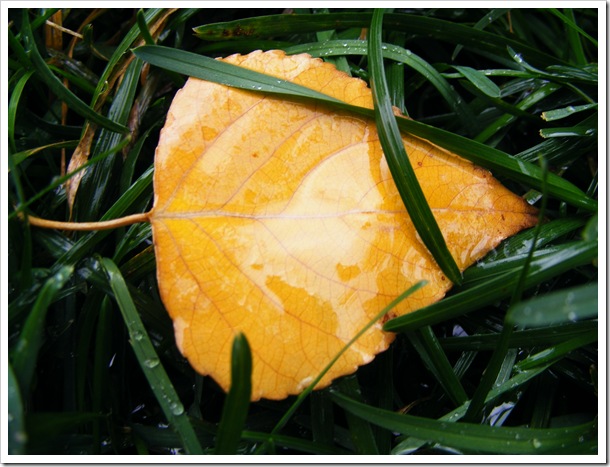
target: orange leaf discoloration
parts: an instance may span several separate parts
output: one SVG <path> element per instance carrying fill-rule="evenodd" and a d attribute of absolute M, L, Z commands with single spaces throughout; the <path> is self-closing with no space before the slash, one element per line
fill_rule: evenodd
<path fill-rule="evenodd" d="M 353 115 L 240 90 L 191 78 L 173 101 L 155 158 L 155 204 L 151 214 L 161 295 L 174 323 L 178 347 L 198 372 L 212 376 L 226 391 L 230 383 L 230 355 L 232 339 L 239 330 L 247 336 L 253 353 L 253 398 L 279 399 L 302 391 L 342 347 L 394 298 L 422 278 L 430 282 L 392 311 L 395 317 L 440 300 L 451 286 L 419 239 L 397 191 L 384 158 L 374 123 Z M 465 269 L 505 238 L 535 223 L 535 211 L 482 169 L 424 140 L 404 135 L 406 148 L 423 190 L 460 269 Z M 306 55 L 287 56 L 281 51 L 230 56 L 225 61 L 293 81 L 355 105 L 372 107 L 372 96 L 364 82 L 343 74 L 330 65 Z M 351 373 L 388 347 L 394 336 L 381 330 L 381 323 L 373 327 L 346 352 L 317 386 L 324 387 L 335 378 Z"/>

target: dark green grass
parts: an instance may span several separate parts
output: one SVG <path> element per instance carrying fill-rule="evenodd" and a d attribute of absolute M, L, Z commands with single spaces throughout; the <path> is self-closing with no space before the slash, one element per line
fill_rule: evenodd
<path fill-rule="evenodd" d="M 417 9 L 391 12 L 299 10 L 278 19 L 283 10 L 177 10 L 156 30 L 153 26 L 168 12 L 109 9 L 85 26 L 90 10 L 64 10 L 63 27 L 83 33 L 70 58 L 67 34 L 61 50 L 50 50 L 45 44 L 44 23 L 55 11 L 11 9 L 9 13 L 8 189 L 8 344 L 9 454 L 156 454 L 160 453 L 323 454 L 561 454 L 598 453 L 597 200 L 597 9 Z M 69 220 L 61 161 L 62 150 L 69 157 L 83 135 L 86 121 L 97 126 L 73 213 L 76 221 L 104 220 L 150 209 L 154 150 L 172 97 L 188 74 L 264 92 L 282 93 L 287 99 L 313 99 L 377 119 L 395 180 L 426 243 L 449 276 L 456 272 L 412 180 L 396 140 L 397 131 L 411 131 L 490 169 L 503 183 L 544 211 L 544 223 L 508 240 L 467 272 L 446 299 L 384 325 L 398 335 L 393 347 L 353 375 L 337 380 L 330 388 L 281 401 L 248 403 L 250 354 L 245 339 L 238 337 L 233 348 L 233 388 L 227 396 L 208 378 L 197 376 L 175 348 L 172 326 L 158 295 L 150 227 L 144 224 L 108 231 L 81 233 L 34 229 L 17 215 L 27 211 L 48 219 Z M 376 113 L 339 104 L 314 93 L 207 59 L 260 48 L 310 54 L 331 61 L 339 68 L 372 84 L 378 106 Z M 391 117 L 389 104 L 397 106 L 415 121 Z M 360 40 L 362 28 L 369 28 L 369 40 Z M 70 109 L 62 121 L 62 101 Z M 138 58 L 126 64 L 134 49 Z"/>

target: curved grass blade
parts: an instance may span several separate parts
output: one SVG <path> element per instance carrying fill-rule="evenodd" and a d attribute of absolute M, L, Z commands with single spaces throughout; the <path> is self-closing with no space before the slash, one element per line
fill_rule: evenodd
<path fill-rule="evenodd" d="M 44 82 L 55 95 L 81 116 L 111 131 L 123 134 L 129 131 L 125 126 L 118 124 L 94 111 L 93 109 L 65 87 L 61 81 L 52 72 L 40 54 L 37 48 L 29 20 L 27 9 L 24 9 L 23 20 L 23 28 L 24 40 L 26 44 L 26 50 L 39 78 Z"/>
<path fill-rule="evenodd" d="M 289 15 L 272 15 L 204 25 L 194 28 L 195 35 L 201 39 L 213 41 L 220 40 L 249 40 L 266 37 L 307 33 L 325 30 L 369 27 L 372 17 L 371 12 L 342 12 L 314 15 L 293 14 Z M 385 29 L 403 32 L 407 31 L 411 34 L 446 41 L 451 45 L 460 44 L 471 50 L 490 52 L 499 56 L 503 55 L 507 45 L 519 50 L 532 61 L 538 62 L 541 66 L 556 65 L 560 60 L 520 41 L 491 33 L 465 25 L 435 18 L 399 13 L 386 14 L 384 25 Z"/>
<path fill-rule="evenodd" d="M 215 450 L 215 454 L 236 454 L 248 412 L 251 394 L 252 359 L 249 344 L 244 334 L 240 333 L 234 337 L 231 360 L 231 386 L 225 401 L 221 418 L 218 429 Z"/>
<path fill-rule="evenodd" d="M 55 143 L 51 143 L 35 148 L 28 149 L 20 152 L 11 154 L 9 156 L 12 160 L 15 167 L 16 167 L 22 162 L 29 157 L 37 153 L 46 149 L 59 148 L 75 148 L 78 144 L 78 140 L 73 140 L 69 141 L 60 141 Z M 10 166 L 8 169 L 10 173 Z"/>
<path fill-rule="evenodd" d="M 135 55 L 152 64 L 162 68 L 202 79 L 252 91 L 276 93 L 291 98 L 309 98 L 321 103 L 334 106 L 339 109 L 351 111 L 374 119 L 374 112 L 369 109 L 353 106 L 336 100 L 307 88 L 259 73 L 189 52 L 158 46 L 143 46 L 134 50 Z M 458 135 L 410 119 L 398 117 L 397 121 L 399 128 L 403 131 L 429 140 L 483 167 L 490 169 L 497 175 L 502 175 L 523 183 L 537 189 L 542 188 L 542 173 L 539 167 L 532 163 L 516 159 L 504 152 Z M 597 211 L 597 201 L 589 197 L 574 185 L 555 174 L 548 173 L 548 191 L 549 195 L 573 205 L 591 211 Z"/>
<path fill-rule="evenodd" d="M 497 8 L 485 13 L 483 17 L 473 25 L 474 29 L 482 30 L 496 20 L 511 10 L 508 8 Z M 451 58 L 454 62 L 461 49 L 462 51 L 463 46 L 461 44 L 456 46 Z"/>
<path fill-rule="evenodd" d="M 515 365 L 515 371 L 523 371 L 532 369 L 543 365 L 546 366 L 552 364 L 562 358 L 567 354 L 581 347 L 598 341 L 598 333 L 596 329 L 583 335 L 560 343 L 553 347 L 544 350 L 526 358 Z"/>
<path fill-rule="evenodd" d="M 6 389 L 8 408 L 7 412 L 8 428 L 8 455 L 20 455 L 26 453 L 26 447 L 27 435 L 25 425 L 23 405 L 20 388 L 12 366 L 9 361 L 7 372 L 7 385 Z"/>
<path fill-rule="evenodd" d="M 576 24 L 574 20 L 573 15 L 571 15 L 572 17 L 567 16 L 563 14 L 556 8 L 552 8 L 548 10 L 553 14 L 559 18 L 572 30 L 577 32 L 584 37 L 588 39 L 591 43 L 597 47 L 598 43 L 596 39 L 592 37 Z"/>
<path fill-rule="evenodd" d="M 28 397 L 38 358 L 38 354 L 41 346 L 44 334 L 44 327 L 48 308 L 57 294 L 71 277 L 73 266 L 63 266 L 45 282 L 40 291 L 20 334 L 17 342 L 11 353 L 12 365 L 22 396 Z"/>
<path fill-rule="evenodd" d="M 383 43 L 381 47 L 383 57 L 405 64 L 419 73 L 435 87 L 448 104 L 451 110 L 455 112 L 464 127 L 473 129 L 474 116 L 468 107 L 463 105 L 463 102 L 456 91 L 442 75 L 431 65 L 423 59 L 409 50 L 403 48 L 396 45 Z M 332 40 L 321 43 L 314 43 L 292 46 L 285 49 L 287 54 L 307 53 L 315 57 L 321 57 L 351 55 L 357 55 L 368 56 L 369 47 L 366 41 L 358 40 Z"/>
<path fill-rule="evenodd" d="M 342 103 L 340 101 L 329 96 L 291 82 L 226 63 L 204 56 L 176 49 L 160 46 L 141 46 L 134 50 L 134 54 L 141 59 L 149 63 L 175 72 L 226 85 L 252 91 L 258 91 L 298 97 L 319 99 L 326 102 Z"/>
<path fill-rule="evenodd" d="M 320 373 L 310 384 L 297 398 L 296 400 L 285 413 L 270 433 L 266 441 L 265 445 L 261 446 L 257 452 L 260 453 L 265 449 L 267 444 L 272 442 L 274 435 L 283 428 L 298 408 L 319 382 L 328 371 L 351 346 L 355 342 L 369 329 L 374 325 L 403 300 L 425 285 L 427 281 L 420 281 L 408 289 L 392 301 L 382 310 L 364 327 L 351 339 L 344 346 L 324 368 Z"/>
<path fill-rule="evenodd" d="M 388 411 L 357 402 L 335 391 L 331 391 L 333 400 L 342 408 L 375 424 L 396 432 L 409 435 L 419 439 L 431 441 L 468 452 L 472 452 L 474 445 L 477 453 L 504 454 L 542 454 L 581 453 L 592 448 L 591 444 L 584 441 L 594 442 L 597 438 L 597 422 L 593 421 L 580 425 L 563 428 L 544 429 L 499 427 L 466 423 L 451 423 Z"/>
<path fill-rule="evenodd" d="M 113 261 L 107 258 L 102 258 L 101 263 L 107 274 L 108 281 L 120 310 L 124 321 L 129 333 L 131 346 L 155 396 L 167 419 L 180 436 L 182 445 L 188 454 L 202 454 L 202 449 L 184 408 L 159 358 L 137 311 L 120 271 Z"/>
<path fill-rule="evenodd" d="M 466 393 L 451 365 L 444 351 L 430 326 L 426 326 L 414 331 L 408 332 L 407 334 L 411 343 L 415 348 L 426 365 L 445 392 L 456 406 L 463 404 L 468 398 Z"/>
<path fill-rule="evenodd" d="M 7 119 L 8 125 L 8 133 L 9 145 L 13 153 L 16 153 L 15 137 L 14 132 L 18 105 L 24 88 L 27 82 L 34 72 L 35 71 L 31 70 L 24 73 L 16 83 L 12 91 L 9 102 Z"/>
<path fill-rule="evenodd" d="M 501 95 L 501 91 L 499 87 L 482 73 L 470 67 L 453 65 L 455 69 L 456 69 L 478 89 L 488 96 L 494 98 L 499 98 Z"/>
<path fill-rule="evenodd" d="M 383 10 L 377 9 L 373 15 L 369 36 L 369 62 L 371 77 L 371 84 L 374 103 L 375 119 L 380 140 L 386 159 L 394 180 L 404 204 L 415 227 L 422 240 L 442 270 L 453 283 L 461 283 L 461 274 L 447 246 L 446 242 L 422 191 L 417 178 L 408 158 L 392 108 L 383 65 L 382 46 L 381 37 L 383 17 Z"/>
<path fill-rule="evenodd" d="M 495 276 L 487 281 L 482 281 L 475 286 L 446 298 L 441 301 L 400 317 L 387 321 L 384 325 L 384 330 L 392 332 L 402 332 L 419 328 L 423 326 L 430 325 L 459 316 L 499 300 L 510 296 L 518 280 L 518 276 L 514 270 L 501 275 Z M 558 247 L 547 255 L 533 259 L 525 282 L 524 290 L 564 272 L 585 264 L 589 264 L 597 258 L 598 250 L 597 241 L 593 242 L 579 242 Z"/>
<path fill-rule="evenodd" d="M 593 331 L 597 332 L 598 325 L 596 321 L 589 320 L 562 325 L 526 330 L 518 330 L 513 333 L 508 344 L 511 348 L 531 346 L 532 341 L 541 346 L 550 346 L 559 344 L 570 339 L 579 338 L 592 332 Z M 497 341 L 497 336 L 494 332 L 485 334 L 474 334 L 469 336 L 457 337 L 451 337 L 439 339 L 440 345 L 447 351 L 470 351 L 491 350 L 496 347 Z"/>

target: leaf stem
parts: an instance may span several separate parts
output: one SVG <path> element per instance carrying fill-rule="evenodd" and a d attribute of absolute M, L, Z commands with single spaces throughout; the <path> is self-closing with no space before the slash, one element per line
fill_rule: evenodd
<path fill-rule="evenodd" d="M 146 212 L 126 216 L 119 218 L 105 221 L 93 222 L 71 222 L 57 221 L 40 218 L 32 215 L 27 215 L 28 222 L 34 226 L 44 228 L 77 231 L 88 231 L 107 230 L 126 226 L 142 222 L 150 222 L 150 213 Z"/>

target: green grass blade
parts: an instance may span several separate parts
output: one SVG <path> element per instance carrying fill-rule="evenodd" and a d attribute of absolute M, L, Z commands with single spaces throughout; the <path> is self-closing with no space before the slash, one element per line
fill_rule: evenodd
<path fill-rule="evenodd" d="M 175 390 L 158 356 L 138 313 L 119 269 L 110 259 L 104 258 L 101 261 L 108 277 L 108 281 L 120 310 L 130 337 L 129 342 L 156 398 L 167 419 L 180 436 L 182 445 L 188 454 L 201 454 L 202 450 L 194 430 L 190 422 L 178 395 Z"/>
<path fill-rule="evenodd" d="M 471 452 L 497 454 L 552 454 L 581 452 L 579 448 L 586 441 L 594 441 L 597 437 L 597 421 L 564 428 L 542 429 L 497 427 L 466 423 L 451 423 L 387 411 L 366 405 L 351 399 L 333 390 L 333 401 L 346 410 L 384 428 L 420 439 L 436 442 L 442 445 Z"/>
<path fill-rule="evenodd" d="M 308 88 L 293 83 L 240 67 L 188 52 L 161 46 L 143 46 L 133 50 L 136 56 L 154 65 L 183 74 L 222 84 L 252 91 L 259 91 L 299 97 L 314 98 L 329 102 L 341 102 L 336 99 Z"/>
<path fill-rule="evenodd" d="M 73 266 L 64 266 L 46 281 L 39 292 L 37 298 L 25 323 L 14 348 L 11 353 L 12 366 L 20 389 L 24 398 L 29 395 L 40 349 L 43 341 L 46 316 L 48 308 L 58 293 L 70 278 L 73 270 Z"/>
<path fill-rule="evenodd" d="M 130 30 L 126 33 L 121 42 L 115 49 L 106 66 L 98 82 L 91 104 L 93 106 L 95 105 L 107 86 L 107 83 L 119 62 L 130 49 L 136 40 L 140 35 L 140 29 L 138 24 L 134 24 Z M 159 17 L 163 13 L 163 9 L 148 9 L 143 14 L 146 24 L 149 24 Z"/>
<path fill-rule="evenodd" d="M 512 271 L 482 282 L 462 292 L 457 293 L 438 302 L 403 316 L 387 321 L 384 325 L 385 331 L 402 332 L 437 323 L 448 319 L 457 317 L 501 299 L 509 297 L 518 281 L 518 274 Z M 552 278 L 557 275 L 583 265 L 589 264 L 597 258 L 598 247 L 597 242 L 578 242 L 578 243 L 557 248 L 548 254 L 533 260 L 525 282 L 525 289 Z"/>
<path fill-rule="evenodd" d="M 320 455 L 349 455 L 354 453 L 346 449 L 328 445 L 324 443 L 319 443 L 305 439 L 286 435 L 276 434 L 272 437 L 276 445 L 305 453 Z M 268 433 L 249 431 L 244 431 L 242 435 L 244 439 L 261 443 L 268 441 L 269 437 Z"/>
<path fill-rule="evenodd" d="M 525 330 L 518 330 L 513 333 L 508 344 L 512 348 L 525 347 L 529 346 L 533 342 L 540 346 L 555 345 L 567 340 L 578 338 L 588 334 L 593 331 L 597 332 L 597 322 L 593 321 L 583 321 L 579 322 L 572 322 L 567 325 L 561 325 Z M 440 344 L 447 352 L 458 351 L 469 351 L 492 350 L 496 347 L 497 341 L 497 333 L 490 333 L 482 334 L 478 333 L 467 336 L 457 337 L 450 337 L 439 339 Z"/>
<path fill-rule="evenodd" d="M 20 204 L 17 209 L 9 214 L 9 219 L 15 218 L 18 214 L 22 212 L 29 206 L 49 192 L 60 186 L 77 173 L 84 170 L 88 167 L 119 151 L 129 143 L 131 139 L 130 137 L 126 137 L 119 142 L 116 146 L 90 159 L 83 165 L 71 172 L 63 176 L 55 178 L 48 186 L 38 192 L 26 201 Z M 11 167 L 11 173 L 15 174 L 15 167 Z"/>
<path fill-rule="evenodd" d="M 474 116 L 468 107 L 463 105 L 463 101 L 457 92 L 443 76 L 430 64 L 413 52 L 397 45 L 382 43 L 381 50 L 383 57 L 405 64 L 420 74 L 435 87 L 465 128 L 473 129 Z M 351 55 L 369 56 L 369 47 L 366 41 L 356 40 L 332 40 L 321 43 L 302 44 L 285 48 L 287 54 L 307 53 L 316 57 L 321 57 Z"/>
<path fill-rule="evenodd" d="M 296 400 L 284 414 L 278 423 L 274 427 L 267 440 L 269 442 L 273 441 L 273 436 L 283 428 L 306 398 L 329 370 L 339 359 L 363 334 L 380 320 L 391 310 L 406 298 L 426 284 L 426 281 L 420 281 L 412 286 L 392 301 L 372 319 L 353 337 L 345 345 L 331 360 L 310 384 L 297 398 Z M 266 448 L 262 445 L 257 452 L 261 452 Z"/>
<path fill-rule="evenodd" d="M 558 109 L 550 110 L 542 112 L 541 116 L 543 120 L 548 121 L 552 121 L 562 119 L 570 116 L 575 113 L 592 109 L 598 109 L 598 103 L 594 103 L 592 104 L 587 104 L 575 106 L 570 106 Z"/>
<path fill-rule="evenodd" d="M 240 333 L 234 337 L 231 359 L 231 386 L 226 398 L 217 434 L 215 454 L 236 454 L 248 412 L 251 394 L 252 355 L 246 336 Z"/>
<path fill-rule="evenodd" d="M 564 289 L 522 302 L 514 306 L 508 314 L 507 319 L 519 327 L 525 328 L 540 327 L 578 321 L 597 317 L 598 309 L 598 287 L 596 283 Z"/>
<path fill-rule="evenodd" d="M 127 128 L 97 113 L 93 109 L 65 87 L 61 81 L 52 72 L 41 56 L 37 48 L 29 20 L 27 9 L 24 9 L 23 20 L 23 29 L 24 39 L 26 43 L 26 50 L 30 58 L 31 62 L 39 77 L 59 99 L 63 100 L 69 107 L 83 117 L 88 119 L 92 122 L 112 131 L 123 134 L 128 132 Z"/>
<path fill-rule="evenodd" d="M 411 343 L 415 348 L 430 371 L 434 374 L 435 378 L 455 405 L 461 405 L 469 398 L 453 369 L 445 353 L 433 331 L 428 325 L 423 328 L 407 333 Z"/>
<path fill-rule="evenodd" d="M 13 89 L 9 100 L 7 120 L 8 126 L 8 133 L 9 145 L 13 153 L 16 153 L 15 136 L 14 134 L 15 130 L 15 126 L 17 110 L 20 99 L 24 88 L 27 82 L 34 72 L 33 69 L 23 74 L 15 85 Z M 18 165 L 18 160 L 15 165 Z"/>
<path fill-rule="evenodd" d="M 21 455 L 26 453 L 26 449 L 27 435 L 25 425 L 23 404 L 20 387 L 12 366 L 9 361 L 7 373 L 7 386 L 6 390 L 8 409 L 7 413 L 8 427 L 8 455 Z"/>
<path fill-rule="evenodd" d="M 376 10 L 371 25 L 369 36 L 369 56 L 372 90 L 375 108 L 375 118 L 381 144 L 392 175 L 404 204 L 415 227 L 422 240 L 442 270 L 453 283 L 461 283 L 461 274 L 447 246 L 442 233 L 427 202 L 408 158 L 392 108 L 383 65 L 381 34 L 383 15 L 383 10 Z"/>
<path fill-rule="evenodd" d="M 371 426 L 366 419 L 356 416 L 349 412 L 345 414 L 348 427 L 354 447 L 354 451 L 358 454 L 365 455 L 378 455 L 379 452 Z M 361 392 L 356 378 L 342 378 L 337 384 L 337 390 L 351 399 L 363 402 Z"/>
<path fill-rule="evenodd" d="M 8 155 L 12 160 L 12 164 L 10 164 L 8 169 L 10 173 L 10 165 L 14 165 L 16 167 L 28 158 L 46 149 L 71 148 L 75 148 L 78 144 L 78 140 L 74 140 L 70 141 L 62 141 L 54 143 L 50 143 L 39 147 L 29 149 Z"/>
<path fill-rule="evenodd" d="M 259 73 L 188 52 L 157 46 L 142 46 L 133 51 L 138 57 L 154 65 L 180 73 L 242 89 L 280 94 L 288 97 L 307 98 L 345 110 L 351 111 L 374 119 L 374 112 L 370 109 L 349 105 L 307 88 Z M 483 167 L 490 169 L 497 175 L 502 175 L 523 183 L 537 189 L 542 189 L 542 172 L 537 165 L 511 157 L 506 153 L 456 134 L 405 118 L 397 118 L 397 124 L 402 131 L 427 139 Z M 584 193 L 571 183 L 550 172 L 548 179 L 548 191 L 549 195 L 589 211 L 595 211 L 598 203 Z"/>
<path fill-rule="evenodd" d="M 542 366 L 547 366 L 559 360 L 569 353 L 581 347 L 598 341 L 598 330 L 596 329 L 583 335 L 560 343 L 553 347 L 545 349 L 518 362 L 515 366 L 515 371 L 523 371 Z"/>
<path fill-rule="evenodd" d="M 592 37 L 588 34 L 581 28 L 575 23 L 573 15 L 571 11 L 569 11 L 569 15 L 565 15 L 555 8 L 551 8 L 549 11 L 553 14 L 559 18 L 568 26 L 571 31 L 575 31 L 579 34 L 588 39 L 591 43 L 597 47 L 598 43 L 596 39 Z"/>
<path fill-rule="evenodd" d="M 104 207 L 103 203 L 106 198 L 107 191 L 115 189 L 112 179 L 114 173 L 113 168 L 120 153 L 111 149 L 119 145 L 121 135 L 105 130 L 101 130 L 97 138 L 90 157 L 95 158 L 100 154 L 110 152 L 109 157 L 101 159 L 84 177 L 78 189 L 78 195 L 75 206 L 75 218 L 80 221 L 95 221 Z M 137 59 L 131 62 L 125 71 L 121 82 L 116 92 L 108 113 L 108 118 L 122 125 L 127 124 L 131 110 L 134 104 L 136 91 L 140 78 L 140 73 L 144 62 Z"/>
<path fill-rule="evenodd" d="M 265 37 L 298 34 L 325 30 L 369 27 L 372 17 L 371 12 L 342 12 L 316 15 L 313 19 L 308 15 L 273 15 L 243 19 L 221 23 L 213 23 L 194 28 L 195 36 L 205 40 L 249 40 Z M 502 55 L 508 45 L 520 51 L 532 61 L 545 65 L 552 65 L 562 61 L 522 42 L 453 22 L 424 16 L 398 13 L 387 14 L 383 24 L 386 29 L 427 37 L 431 37 L 447 42 L 452 45 L 461 44 L 470 50 L 490 52 L 497 55 Z"/>
<path fill-rule="evenodd" d="M 482 73 L 470 67 L 453 65 L 455 69 L 456 69 L 478 89 L 488 96 L 494 98 L 499 98 L 501 95 L 501 91 L 499 87 Z"/>
<path fill-rule="evenodd" d="M 399 118 L 398 122 L 401 130 L 429 140 L 483 167 L 489 169 L 497 175 L 502 175 L 526 184 L 538 190 L 542 190 L 542 171 L 537 165 L 512 157 L 506 153 L 476 141 L 408 119 Z M 549 196 L 565 201 L 570 204 L 593 212 L 597 210 L 597 201 L 587 196 L 584 192 L 568 181 L 552 173 L 548 173 L 547 186 Z"/>

